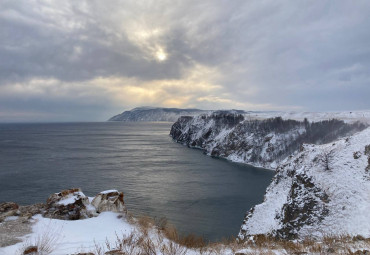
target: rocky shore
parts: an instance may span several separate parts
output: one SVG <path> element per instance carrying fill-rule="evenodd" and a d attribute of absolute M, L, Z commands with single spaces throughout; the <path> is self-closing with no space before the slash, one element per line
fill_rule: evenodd
<path fill-rule="evenodd" d="M 31 233 L 31 226 L 34 221 L 32 217 L 39 214 L 46 218 L 64 220 L 76 220 L 85 219 L 98 216 L 102 212 L 108 212 L 125 213 L 126 211 L 123 198 L 124 197 L 123 193 L 116 190 L 110 190 L 101 192 L 94 197 L 87 197 L 79 188 L 71 188 L 73 189 L 64 190 L 58 193 L 55 193 L 49 196 L 45 203 L 40 203 L 32 205 L 21 206 L 13 202 L 0 203 L 0 247 L 3 247 L 15 244 L 21 241 L 19 237 Z"/>

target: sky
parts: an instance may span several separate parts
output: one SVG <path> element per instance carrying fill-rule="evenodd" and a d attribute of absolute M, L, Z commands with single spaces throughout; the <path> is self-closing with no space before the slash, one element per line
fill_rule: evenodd
<path fill-rule="evenodd" d="M 174 0 L 153 1 L 123 0 L 0 0 L 0 122 L 57 121 L 102 121 L 125 110 L 140 106 L 177 107 L 182 108 L 264 110 L 307 111 L 337 111 L 370 109 L 370 0 L 301 1 L 197 0 L 178 1 Z"/>

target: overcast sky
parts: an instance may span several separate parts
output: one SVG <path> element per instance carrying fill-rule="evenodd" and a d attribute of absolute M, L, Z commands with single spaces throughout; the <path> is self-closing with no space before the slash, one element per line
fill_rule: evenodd
<path fill-rule="evenodd" d="M 303 111 L 333 111 L 370 109 L 370 1 L 365 0 L 331 1 L 306 1 L 188 0 L 184 1 L 78 0 L 0 0 L 0 121 L 70 121 L 105 120 L 118 113 L 137 106 L 192 107 L 204 109 L 282 110 Z"/>

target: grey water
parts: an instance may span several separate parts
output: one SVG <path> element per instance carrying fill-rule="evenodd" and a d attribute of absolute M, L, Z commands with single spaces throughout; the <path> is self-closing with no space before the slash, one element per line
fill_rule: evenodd
<path fill-rule="evenodd" d="M 204 155 L 202 151 L 188 148 L 173 141 L 169 134 L 171 123 L 115 122 L 103 122 L 99 123 L 64 123 L 42 124 L 0 124 L 0 202 L 13 201 L 23 205 L 44 202 L 50 194 L 72 187 L 80 187 L 86 195 L 93 196 L 103 190 L 116 189 L 124 192 L 127 209 L 135 215 L 147 215 L 159 218 L 163 217 L 176 226 L 181 234 L 196 234 L 213 241 L 226 237 L 237 235 L 245 213 L 253 206 L 262 202 L 264 193 L 273 175 L 272 171 L 243 164 L 238 164 Z"/>

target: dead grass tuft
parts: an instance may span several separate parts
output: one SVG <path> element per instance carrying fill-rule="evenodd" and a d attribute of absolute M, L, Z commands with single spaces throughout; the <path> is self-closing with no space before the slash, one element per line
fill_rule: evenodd
<path fill-rule="evenodd" d="M 53 226 L 48 225 L 47 227 L 46 225 L 44 231 L 33 240 L 26 240 L 26 241 L 18 251 L 17 253 L 21 254 L 25 254 L 24 253 L 27 248 L 32 246 L 37 247 L 37 254 L 41 254 L 46 255 L 52 253 L 56 248 L 60 239 L 60 229 Z"/>

